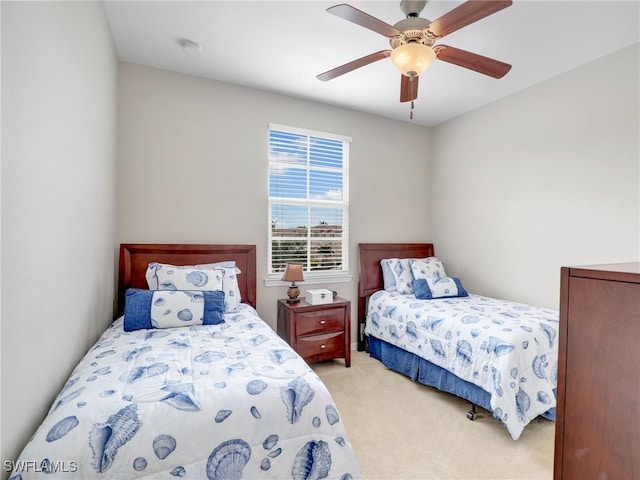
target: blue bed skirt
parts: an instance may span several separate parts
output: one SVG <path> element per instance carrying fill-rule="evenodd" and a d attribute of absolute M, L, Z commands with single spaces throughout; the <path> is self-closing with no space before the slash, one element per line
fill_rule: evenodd
<path fill-rule="evenodd" d="M 368 343 L 370 355 L 383 363 L 387 368 L 400 373 L 422 384 L 433 387 L 445 392 L 453 394 L 487 410 L 492 413 L 490 402 L 490 394 L 476 385 L 461 379 L 444 369 L 411 353 L 377 338 L 369 336 Z M 555 420 L 556 409 L 552 408 L 541 416 L 550 420 Z"/>

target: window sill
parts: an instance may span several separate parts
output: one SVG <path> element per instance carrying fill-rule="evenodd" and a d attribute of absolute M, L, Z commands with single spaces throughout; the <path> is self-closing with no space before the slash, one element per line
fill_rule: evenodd
<path fill-rule="evenodd" d="M 302 283 L 305 285 L 312 285 L 336 283 L 350 283 L 354 277 L 348 273 L 335 273 L 337 274 L 307 275 L 306 274 L 304 282 L 299 282 L 300 287 Z M 267 287 L 272 287 L 276 286 L 280 287 L 289 285 L 289 283 L 281 280 L 281 276 L 273 276 L 265 279 L 263 284 Z"/>

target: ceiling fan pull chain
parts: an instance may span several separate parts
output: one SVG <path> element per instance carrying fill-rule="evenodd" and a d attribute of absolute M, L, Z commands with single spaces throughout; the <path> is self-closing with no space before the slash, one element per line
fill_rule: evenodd
<path fill-rule="evenodd" d="M 414 101 L 411 101 L 411 106 L 410 115 L 409 117 L 412 121 L 413 117 Z"/>

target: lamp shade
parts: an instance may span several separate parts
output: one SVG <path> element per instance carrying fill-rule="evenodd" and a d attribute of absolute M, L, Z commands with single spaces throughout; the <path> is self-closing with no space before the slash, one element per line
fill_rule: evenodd
<path fill-rule="evenodd" d="M 431 47 L 417 42 L 413 42 L 400 45 L 392 50 L 390 57 L 393 62 L 403 75 L 413 77 L 421 75 L 433 62 L 436 57 L 435 53 Z"/>
<path fill-rule="evenodd" d="M 283 281 L 292 282 L 300 281 L 304 281 L 303 270 L 303 263 L 287 263 L 282 279 Z"/>

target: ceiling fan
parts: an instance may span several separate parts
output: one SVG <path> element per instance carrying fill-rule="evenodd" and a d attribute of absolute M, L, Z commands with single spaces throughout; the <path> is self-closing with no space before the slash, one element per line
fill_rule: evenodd
<path fill-rule="evenodd" d="M 416 100 L 418 92 L 418 78 L 435 59 L 447 62 L 496 78 L 501 78 L 511 69 L 512 65 L 447 45 L 435 45 L 436 41 L 451 33 L 512 5 L 512 0 L 469 0 L 433 21 L 418 17 L 427 0 L 415 1 L 402 0 L 399 7 L 407 17 L 392 26 L 358 9 L 346 4 L 339 4 L 328 8 L 327 12 L 359 25 L 389 38 L 391 49 L 382 50 L 365 56 L 317 75 L 318 80 L 327 81 L 379 60 L 389 57 L 402 73 L 401 79 L 400 102 L 406 102 Z"/>

